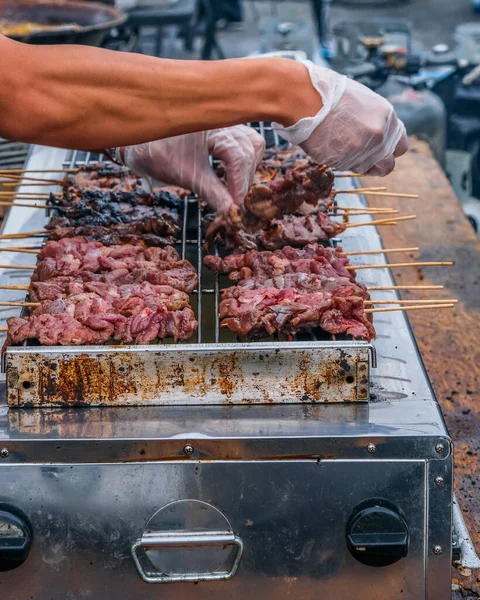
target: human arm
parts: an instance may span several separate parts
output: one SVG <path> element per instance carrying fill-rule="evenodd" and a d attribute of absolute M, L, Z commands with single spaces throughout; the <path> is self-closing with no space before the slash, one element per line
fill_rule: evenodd
<path fill-rule="evenodd" d="M 122 53 L 84 46 L 37 46 L 22 44 L 0 35 L 0 56 L 2 75 L 0 90 L 0 136 L 19 141 L 77 149 L 94 149 L 131 145 L 190 132 L 208 130 L 258 120 L 274 120 L 289 126 L 302 117 L 317 112 L 323 102 L 309 83 L 309 77 L 302 64 L 286 59 L 235 59 L 211 62 L 166 60 L 137 54 Z"/>

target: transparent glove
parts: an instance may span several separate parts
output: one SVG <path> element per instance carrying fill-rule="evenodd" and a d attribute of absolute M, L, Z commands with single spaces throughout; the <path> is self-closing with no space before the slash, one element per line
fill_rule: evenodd
<path fill-rule="evenodd" d="M 124 155 L 125 164 L 139 175 L 147 179 L 153 188 L 156 181 L 177 185 L 193 191 L 205 200 L 212 208 L 221 213 L 227 213 L 234 204 L 241 205 L 252 183 L 255 171 L 263 156 L 265 145 L 263 137 L 251 128 L 244 125 L 182 135 L 133 146 L 126 147 Z M 219 179 L 210 165 L 209 155 L 222 160 L 226 166 L 227 188 Z"/>
<path fill-rule="evenodd" d="M 312 84 L 322 97 L 323 106 L 315 116 L 302 119 L 290 127 L 284 127 L 274 122 L 273 127 L 283 138 L 295 145 L 300 145 L 316 162 L 327 165 L 338 170 L 348 170 L 382 176 L 392 171 L 395 164 L 395 158 L 405 153 L 408 148 L 408 142 L 404 125 L 397 117 L 391 104 L 385 99 L 363 85 L 333 71 L 316 65 L 309 61 L 303 61 L 309 72 Z"/>

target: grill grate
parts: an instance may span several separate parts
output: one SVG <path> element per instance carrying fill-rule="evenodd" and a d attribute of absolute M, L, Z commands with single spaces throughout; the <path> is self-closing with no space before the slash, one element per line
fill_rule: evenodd
<path fill-rule="evenodd" d="M 196 197 L 184 198 L 182 238 L 176 246 L 183 259 L 188 259 L 197 268 L 198 276 L 198 287 L 192 294 L 194 301 L 192 305 L 198 320 L 197 343 L 240 343 L 233 333 L 220 327 L 219 317 L 220 287 L 224 283 L 226 287 L 233 284 L 227 277 L 218 276 L 203 266 L 203 236 L 202 225 L 204 214 L 204 210 Z M 337 336 L 318 330 L 312 330 L 289 338 L 283 335 L 276 334 L 262 339 L 269 342 L 288 341 L 335 341 L 339 339 L 350 340 L 349 336 Z M 67 168 L 76 168 L 88 165 L 105 159 L 104 155 L 87 152 L 71 151 L 63 165 Z M 271 127 L 262 122 L 254 127 L 265 139 L 268 147 L 285 148 L 286 146 Z M 330 241 L 331 246 L 337 245 L 341 241 L 337 238 Z M 162 340 L 162 344 L 173 343 L 169 340 Z M 220 251 L 216 247 L 213 252 L 218 255 Z M 248 344 L 252 342 L 242 342 Z"/>

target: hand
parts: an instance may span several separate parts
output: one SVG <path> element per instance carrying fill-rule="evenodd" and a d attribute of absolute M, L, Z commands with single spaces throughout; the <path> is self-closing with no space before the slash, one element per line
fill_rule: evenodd
<path fill-rule="evenodd" d="M 138 145 L 126 147 L 124 154 L 125 164 L 139 175 L 145 177 L 154 188 L 151 180 L 159 181 L 184 187 L 196 193 L 218 212 L 227 214 L 234 204 L 241 205 L 252 183 L 255 171 L 263 156 L 265 145 L 263 137 L 251 128 L 243 125 L 232 127 L 187 134 Z M 209 155 L 222 160 L 226 167 L 227 188 L 219 179 L 210 164 Z"/>
<path fill-rule="evenodd" d="M 338 170 L 350 170 L 371 175 L 383 176 L 392 171 L 395 165 L 395 158 L 405 153 L 408 148 L 408 142 L 404 125 L 397 117 L 391 104 L 385 99 L 361 84 L 331 70 L 317 66 L 309 61 L 304 61 L 309 73 L 311 82 L 322 98 L 323 106 L 315 116 L 302 118 L 294 125 L 285 128 L 274 122 L 273 126 L 281 136 L 293 144 L 301 146 L 316 162 L 327 165 Z"/>

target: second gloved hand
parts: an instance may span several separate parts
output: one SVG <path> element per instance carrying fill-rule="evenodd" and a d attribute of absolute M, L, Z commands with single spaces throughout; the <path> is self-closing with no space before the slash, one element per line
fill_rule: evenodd
<path fill-rule="evenodd" d="M 408 143 L 404 125 L 397 117 L 392 106 L 388 101 L 365 86 L 333 71 L 316 65 L 309 61 L 304 61 L 311 83 L 321 97 L 323 106 L 315 116 L 302 118 L 294 125 L 287 127 L 277 124 L 272 125 L 281 136 L 295 145 L 300 145 L 316 162 L 327 165 L 338 170 L 352 170 L 356 172 L 384 176 L 394 169 L 395 157 L 404 154 L 408 147 Z"/>
<path fill-rule="evenodd" d="M 156 181 L 177 185 L 188 189 L 197 194 L 219 213 L 227 213 L 233 204 L 241 205 L 253 181 L 255 171 L 263 156 L 265 145 L 263 137 L 251 128 L 246 126 L 231 127 L 182 135 L 133 146 L 126 147 L 124 155 L 125 164 L 139 175 L 147 179 L 153 188 Z M 227 180 L 227 187 L 219 180 L 210 164 L 210 155 L 222 160 L 226 166 Z"/>

